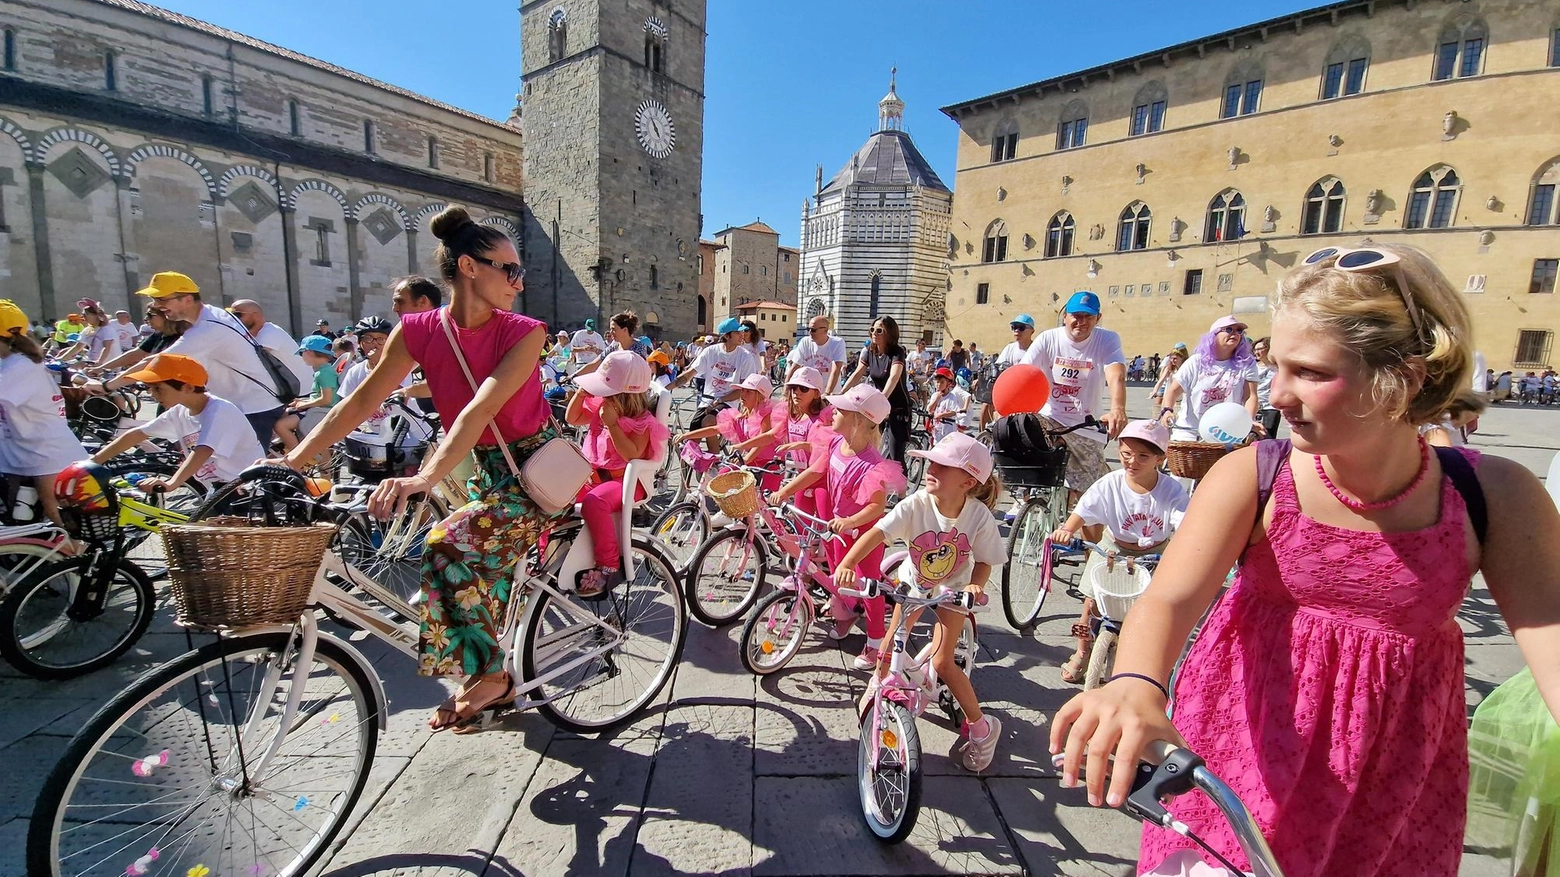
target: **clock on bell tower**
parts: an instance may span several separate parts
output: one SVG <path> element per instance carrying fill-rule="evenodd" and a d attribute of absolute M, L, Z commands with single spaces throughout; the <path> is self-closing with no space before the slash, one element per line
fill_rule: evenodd
<path fill-rule="evenodd" d="M 521 5 L 522 69 L 521 122 L 524 138 L 526 301 L 532 315 L 547 320 L 553 329 L 574 329 L 588 317 L 602 322 L 616 312 L 634 310 L 646 335 L 681 340 L 695 332 L 698 270 L 695 254 L 700 233 L 706 0 L 542 0 Z"/>

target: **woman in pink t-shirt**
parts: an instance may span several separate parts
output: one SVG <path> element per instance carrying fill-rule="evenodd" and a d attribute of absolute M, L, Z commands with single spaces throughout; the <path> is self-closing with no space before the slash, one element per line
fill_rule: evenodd
<path fill-rule="evenodd" d="M 515 697 L 499 642 L 514 569 L 550 521 L 516 482 L 499 444 L 507 445 L 518 466 L 557 433 L 548 426 L 550 410 L 543 397 L 538 367 L 546 330 L 541 322 L 510 311 L 524 274 L 514 243 L 499 228 L 475 223 L 462 207 L 449 207 L 433 219 L 431 230 L 440 243 L 433 257 L 451 291 L 449 307 L 402 316 L 368 378 L 285 458 L 295 470 L 351 431 L 398 389 L 413 367 L 421 366 L 448 434 L 414 477 L 385 479 L 370 496 L 369 511 L 382 519 L 401 512 L 410 496 L 427 493 L 475 449 L 478 467 L 468 484 L 468 502 L 431 530 L 423 562 L 419 673 L 465 676 L 464 688 L 438 708 L 430 728 L 464 730 L 485 709 Z M 474 390 L 459 360 L 464 359 L 478 387 Z M 449 342 L 453 333 L 459 352 Z"/>

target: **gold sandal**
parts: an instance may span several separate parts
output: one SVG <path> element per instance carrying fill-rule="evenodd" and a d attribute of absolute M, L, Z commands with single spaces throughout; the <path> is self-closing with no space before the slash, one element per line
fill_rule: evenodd
<path fill-rule="evenodd" d="M 1091 648 L 1083 652 L 1076 652 L 1061 666 L 1061 677 L 1067 684 L 1080 684 L 1085 681 Z"/>

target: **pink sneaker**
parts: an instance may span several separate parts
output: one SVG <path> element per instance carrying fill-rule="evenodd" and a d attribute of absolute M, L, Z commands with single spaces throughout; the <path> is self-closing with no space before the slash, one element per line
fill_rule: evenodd
<path fill-rule="evenodd" d="M 874 646 L 868 645 L 863 650 L 853 661 L 853 666 L 859 670 L 872 670 L 878 665 L 881 655 L 880 649 Z"/>
<path fill-rule="evenodd" d="M 961 736 L 965 738 L 960 747 L 959 759 L 962 766 L 971 772 L 978 773 L 989 767 L 994 757 L 995 749 L 1001 733 L 1001 725 L 997 718 L 988 713 L 982 716 L 988 730 L 984 737 L 977 739 L 972 735 L 970 723 L 966 720 L 961 727 Z"/>
<path fill-rule="evenodd" d="M 829 603 L 829 612 L 833 622 L 832 626 L 827 633 L 828 637 L 833 640 L 841 640 L 847 637 L 850 633 L 860 615 L 853 607 L 846 605 L 845 600 L 836 595 L 831 597 Z"/>

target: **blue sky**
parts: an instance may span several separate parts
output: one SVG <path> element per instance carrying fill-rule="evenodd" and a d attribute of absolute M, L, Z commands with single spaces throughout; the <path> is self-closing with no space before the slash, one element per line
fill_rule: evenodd
<path fill-rule="evenodd" d="M 1067 4 L 1046 0 L 709 0 L 704 155 L 704 233 L 761 218 L 781 232 L 783 244 L 796 245 L 802 201 L 813 191 L 814 165 L 823 164 L 826 178 L 833 175 L 876 127 L 876 103 L 887 90 L 889 69 L 898 65 L 900 96 L 907 102 L 906 127 L 944 181 L 952 187 L 957 128 L 937 107 L 1318 5 L 1290 0 L 1249 0 L 1240 4 L 1115 0 Z M 408 0 L 159 0 L 167 8 L 269 41 L 484 115 L 504 119 L 512 108 L 519 81 L 518 0 L 488 0 L 446 5 Z"/>

